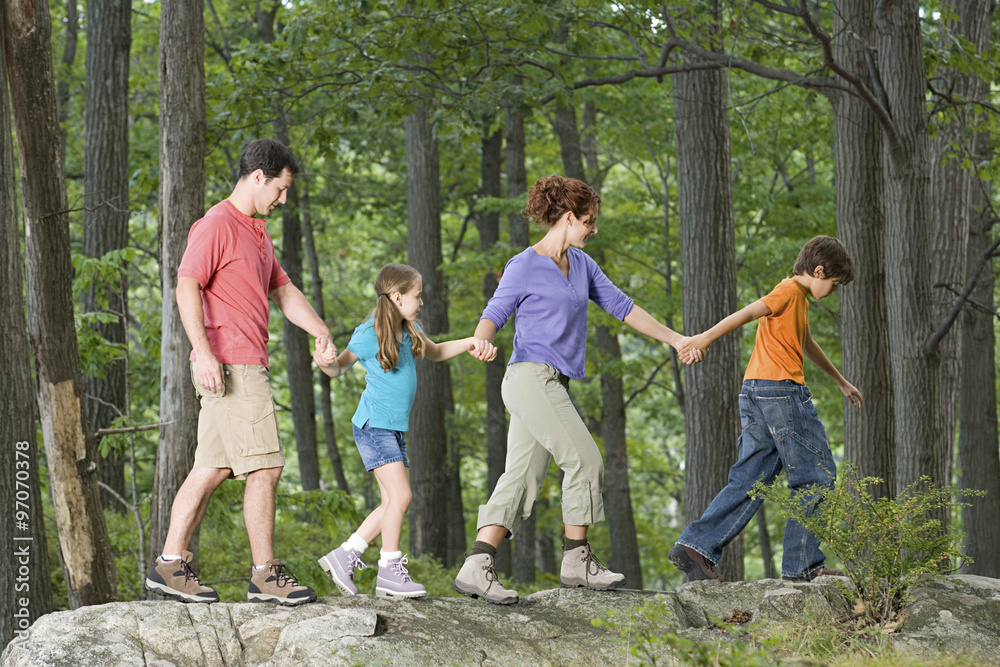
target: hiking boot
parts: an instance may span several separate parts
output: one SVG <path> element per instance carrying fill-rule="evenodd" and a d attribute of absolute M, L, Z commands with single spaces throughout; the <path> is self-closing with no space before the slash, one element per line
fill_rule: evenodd
<path fill-rule="evenodd" d="M 560 575 L 560 584 L 566 588 L 576 588 L 580 587 L 598 590 L 611 590 L 623 586 L 625 578 L 623 574 L 612 572 L 606 567 L 594 556 L 589 544 L 584 545 L 564 552 Z"/>
<path fill-rule="evenodd" d="M 396 559 L 388 560 L 385 566 L 379 564 L 379 568 L 376 585 L 376 597 L 394 597 L 411 598 L 422 597 L 426 595 L 426 590 L 423 586 L 412 581 L 405 566 L 408 561 L 406 556 Z"/>
<path fill-rule="evenodd" d="M 252 567 L 250 571 L 251 576 L 248 591 L 248 601 L 253 602 L 271 602 L 289 606 L 295 606 L 316 600 L 316 593 L 310 588 L 299 584 L 291 571 L 277 559 L 271 559 L 263 570 L 257 571 Z"/>
<path fill-rule="evenodd" d="M 494 567 L 494 558 L 488 554 L 475 554 L 467 557 L 453 584 L 453 589 L 462 594 L 475 598 L 481 598 L 489 603 L 506 605 L 516 603 L 518 599 L 518 593 L 504 588 L 498 580 Z"/>
<path fill-rule="evenodd" d="M 360 553 L 352 549 L 346 549 L 342 547 L 338 547 L 319 559 L 318 562 L 322 568 L 334 582 L 342 595 L 347 596 L 358 595 L 358 590 L 353 581 L 354 570 L 363 570 L 366 566 L 360 558 Z"/>
<path fill-rule="evenodd" d="M 193 559 L 193 553 L 183 550 L 181 558 L 164 562 L 156 558 L 144 582 L 144 588 L 148 591 L 166 598 L 184 602 L 207 603 L 217 602 L 219 598 L 218 594 L 212 589 L 203 585 L 190 567 L 189 561 Z"/>
<path fill-rule="evenodd" d="M 668 553 L 668 558 L 676 568 L 686 573 L 691 580 L 710 580 L 725 581 L 723 577 L 714 571 L 714 566 L 707 558 L 691 548 L 677 543 Z"/>
<path fill-rule="evenodd" d="M 827 568 L 822 566 L 816 568 L 809 572 L 802 575 L 794 576 L 784 576 L 781 578 L 785 581 L 796 582 L 810 582 L 820 576 L 843 576 L 843 572 L 839 569 Z"/>

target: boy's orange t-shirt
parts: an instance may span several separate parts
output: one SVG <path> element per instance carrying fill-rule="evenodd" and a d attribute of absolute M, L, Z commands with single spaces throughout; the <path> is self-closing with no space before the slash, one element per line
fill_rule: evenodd
<path fill-rule="evenodd" d="M 771 314 L 759 319 L 754 348 L 743 380 L 755 379 L 774 380 L 791 380 L 800 384 L 805 384 L 803 361 L 803 347 L 809 330 L 807 289 L 792 278 L 785 278 L 770 293 L 761 299 L 771 310 Z"/>

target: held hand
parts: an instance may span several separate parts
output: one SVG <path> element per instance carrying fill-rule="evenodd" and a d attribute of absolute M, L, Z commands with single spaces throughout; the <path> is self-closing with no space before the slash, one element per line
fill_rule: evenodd
<path fill-rule="evenodd" d="M 470 340 L 468 348 L 469 354 L 478 360 L 486 362 L 492 361 L 497 356 L 497 348 L 487 340 L 474 338 Z"/>
<path fill-rule="evenodd" d="M 839 386 L 843 394 L 847 398 L 851 405 L 860 409 L 863 404 L 863 397 L 860 391 L 850 383 L 845 381 L 843 385 Z"/>
<path fill-rule="evenodd" d="M 693 364 L 703 361 L 704 357 L 704 350 L 707 349 L 707 344 L 697 336 L 693 337 L 683 337 L 675 346 L 681 362 L 685 364 Z"/>
<path fill-rule="evenodd" d="M 195 365 L 196 376 L 200 385 L 213 394 L 221 393 L 224 389 L 225 385 L 222 366 L 210 351 L 204 351 L 196 355 L 197 359 Z"/>
<path fill-rule="evenodd" d="M 315 363 L 319 366 L 323 367 L 331 365 L 336 361 L 337 355 L 337 350 L 330 335 L 323 335 L 315 339 L 315 350 L 313 356 Z"/>

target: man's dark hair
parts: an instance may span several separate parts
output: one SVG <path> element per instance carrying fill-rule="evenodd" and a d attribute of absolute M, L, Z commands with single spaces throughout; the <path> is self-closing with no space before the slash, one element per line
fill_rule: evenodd
<path fill-rule="evenodd" d="M 824 266 L 824 277 L 836 279 L 842 286 L 850 283 L 854 278 L 854 270 L 853 263 L 846 249 L 837 238 L 826 236 L 817 236 L 806 243 L 798 255 L 793 271 L 795 275 L 812 275 L 817 266 Z"/>
<path fill-rule="evenodd" d="M 263 171 L 265 178 L 270 179 L 279 177 L 284 169 L 288 169 L 293 177 L 298 173 L 298 165 L 290 149 L 280 142 L 273 139 L 258 139 L 246 145 L 241 154 L 237 181 L 259 169 Z"/>

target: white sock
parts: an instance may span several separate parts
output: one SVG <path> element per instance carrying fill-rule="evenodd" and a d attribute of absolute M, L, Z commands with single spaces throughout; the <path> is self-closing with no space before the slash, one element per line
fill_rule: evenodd
<path fill-rule="evenodd" d="M 162 554 L 158 557 L 161 562 L 166 562 L 176 560 L 180 560 L 182 556 L 178 555 Z"/>
<path fill-rule="evenodd" d="M 260 572 L 269 566 L 266 564 L 264 565 L 256 566 L 253 566 L 253 570 L 256 572 Z"/>
<path fill-rule="evenodd" d="M 402 557 L 402 552 L 398 550 L 391 552 L 387 552 L 380 550 L 379 567 L 387 567 L 389 561 L 399 559 Z"/>
<path fill-rule="evenodd" d="M 358 552 L 359 554 L 364 552 L 370 544 L 361 537 L 357 533 L 353 533 L 341 546 L 341 548 L 348 549 Z"/>

